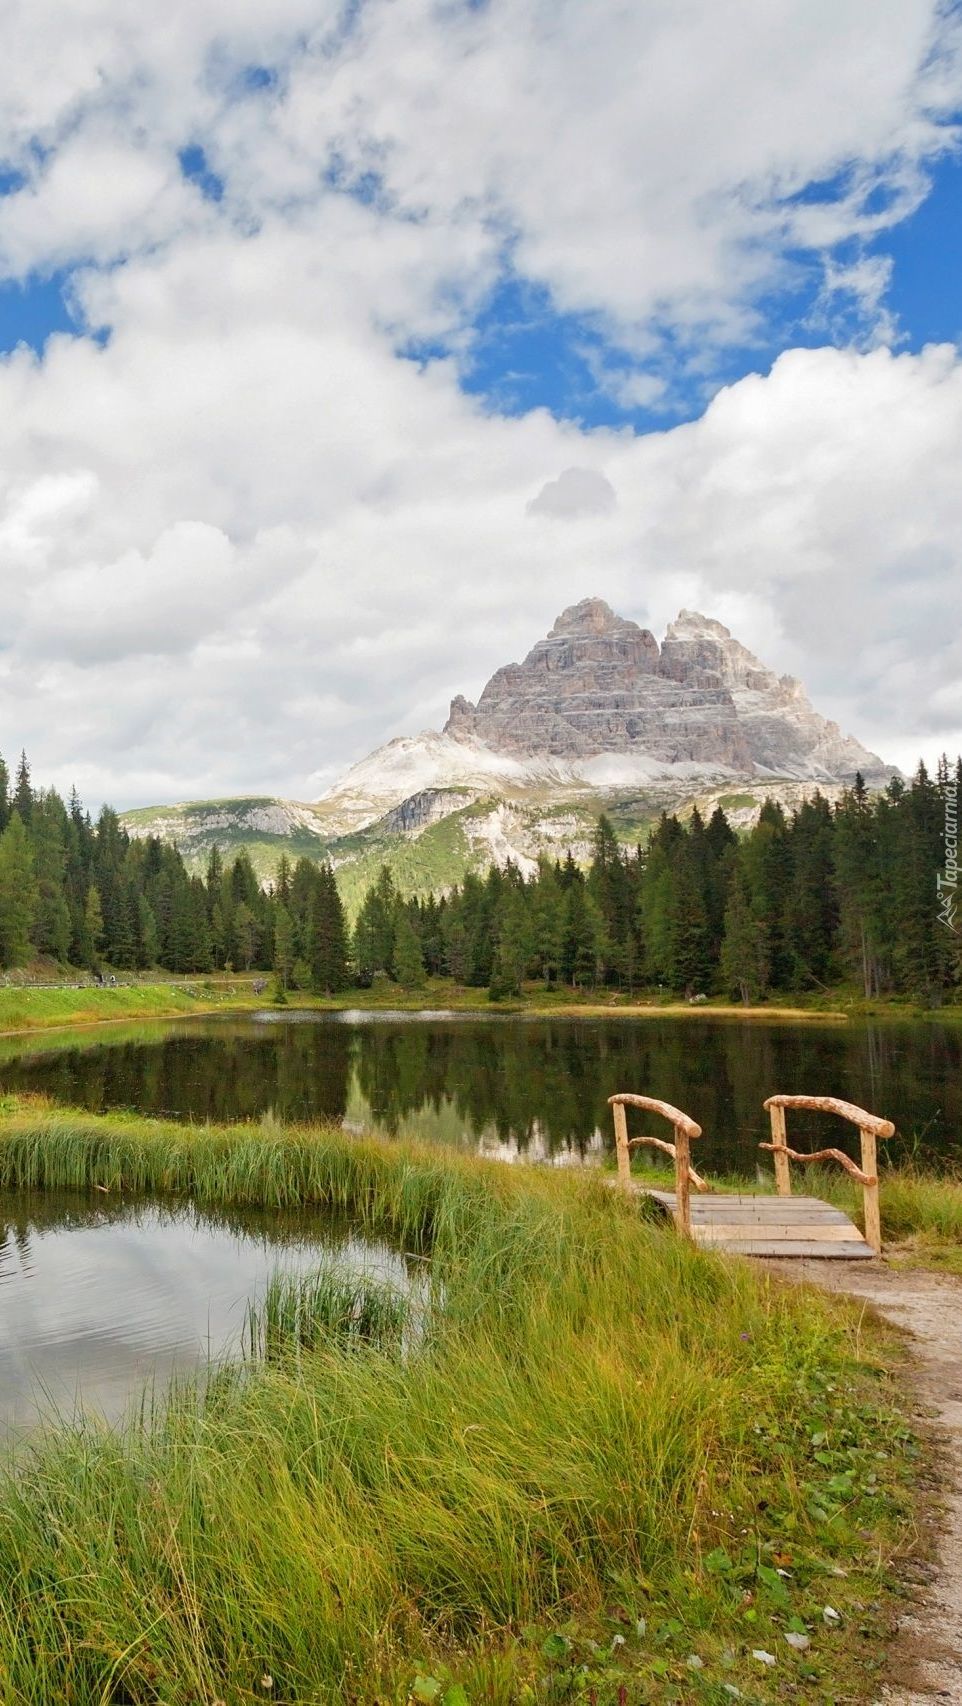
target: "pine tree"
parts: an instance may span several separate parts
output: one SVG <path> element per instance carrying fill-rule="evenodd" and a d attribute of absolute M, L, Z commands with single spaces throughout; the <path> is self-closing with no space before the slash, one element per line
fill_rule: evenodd
<path fill-rule="evenodd" d="M 594 838 L 593 857 L 588 877 L 589 893 L 598 907 L 601 923 L 599 947 L 602 980 L 625 982 L 629 965 L 633 964 L 635 924 L 632 887 L 624 854 L 619 845 L 609 818 L 604 814 L 599 818 Z"/>
<path fill-rule="evenodd" d="M 18 812 L 14 811 L 6 828 L 0 836 L 0 964 L 6 967 L 27 964 L 31 955 L 31 933 L 35 920 L 38 898 L 34 875 L 33 860 L 28 834 Z"/>
<path fill-rule="evenodd" d="M 489 994 L 493 1000 L 520 994 L 531 954 L 531 926 L 523 887 L 506 885 L 497 912 L 495 948 L 489 984 Z"/>
<path fill-rule="evenodd" d="M 39 795 L 34 804 L 30 835 L 34 861 L 34 872 L 37 889 L 37 905 L 32 931 L 33 942 L 38 953 L 48 955 L 59 961 L 67 961 L 71 943 L 71 918 L 65 888 L 65 835 L 67 816 L 62 803 L 55 794 Z"/>
<path fill-rule="evenodd" d="M 33 805 L 33 796 L 30 770 L 25 751 L 22 750 L 17 772 L 14 796 L 12 803 L 13 807 L 18 813 L 25 827 L 30 827 Z"/>
<path fill-rule="evenodd" d="M 424 962 L 420 943 L 406 909 L 401 907 L 398 912 L 394 938 L 393 957 L 396 981 L 404 988 L 417 988 L 424 984 L 425 976 Z"/>
<path fill-rule="evenodd" d="M 786 941 L 793 966 L 793 982 L 798 987 L 827 986 L 834 973 L 833 951 L 837 936 L 838 910 L 834 848 L 834 823 L 830 807 L 824 797 L 817 793 L 813 799 L 804 802 L 793 816 L 791 831 L 792 877 L 787 893 L 785 908 L 785 927 Z"/>
<path fill-rule="evenodd" d="M 234 915 L 234 938 L 241 963 L 246 971 L 251 970 L 256 957 L 260 934 L 257 919 L 252 908 L 242 899 L 237 906 Z"/>
<path fill-rule="evenodd" d="M 157 964 L 160 950 L 158 926 L 152 907 L 146 897 L 142 895 L 137 898 L 137 916 L 140 953 L 139 964 L 144 967 L 151 967 Z"/>
<path fill-rule="evenodd" d="M 294 931 L 290 914 L 284 904 L 280 901 L 275 912 L 274 929 L 274 969 L 280 989 L 286 993 L 291 983 L 294 961 Z"/>
<path fill-rule="evenodd" d="M 764 956 L 764 928 L 753 913 L 743 864 L 736 859 L 732 872 L 724 918 L 724 930 L 720 959 L 720 979 L 726 993 L 737 993 L 746 1005 L 758 1000 L 766 988 L 766 970 Z"/>
<path fill-rule="evenodd" d="M 276 898 L 280 905 L 287 909 L 290 903 L 292 874 L 290 864 L 286 853 L 282 853 L 279 860 L 274 885 L 274 891 Z"/>
<path fill-rule="evenodd" d="M 880 994 L 883 972 L 884 921 L 884 889 L 881 866 L 880 813 L 873 806 L 861 775 L 857 775 L 852 789 L 846 792 L 836 810 L 833 852 L 839 898 L 839 919 L 843 955 L 857 969 L 866 999 Z"/>
<path fill-rule="evenodd" d="M 556 872 L 548 860 L 541 862 L 531 901 L 531 938 L 532 952 L 545 985 L 549 986 L 557 980 L 560 972 L 565 926 L 565 911 L 564 894 Z"/>
<path fill-rule="evenodd" d="M 90 884 L 86 894 L 83 917 L 83 931 L 82 940 L 83 964 L 95 970 L 99 964 L 99 954 L 103 943 L 104 935 L 103 915 L 99 892 L 94 884 Z"/>
<path fill-rule="evenodd" d="M 469 969 L 469 946 L 459 891 L 455 890 L 451 897 L 442 921 L 442 935 L 444 947 L 444 968 L 446 975 L 459 984 L 466 983 Z"/>
<path fill-rule="evenodd" d="M 332 867 L 327 863 L 320 867 L 312 914 L 311 947 L 311 986 L 319 992 L 334 994 L 345 988 L 348 982 L 348 963 L 346 922 Z"/>
<path fill-rule="evenodd" d="M 792 879 L 792 847 L 784 814 L 780 805 L 767 799 L 745 845 L 746 858 L 745 867 L 754 913 L 763 927 L 765 963 L 772 988 L 790 988 L 793 965 L 786 941 L 785 919 L 786 901 Z"/>
<path fill-rule="evenodd" d="M 566 901 L 566 913 L 562 960 L 563 975 L 568 983 L 575 987 L 590 987 L 596 981 L 599 970 L 600 945 L 603 929 L 603 923 L 598 906 L 588 892 L 583 879 L 568 886 Z"/>

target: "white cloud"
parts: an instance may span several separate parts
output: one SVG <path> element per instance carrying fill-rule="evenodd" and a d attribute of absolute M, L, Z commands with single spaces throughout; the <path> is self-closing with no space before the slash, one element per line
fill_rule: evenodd
<path fill-rule="evenodd" d="M 526 506 L 528 514 L 567 518 L 573 516 L 596 515 L 605 513 L 616 506 L 617 496 L 611 483 L 600 470 L 580 467 L 568 467 L 555 479 L 546 483 L 537 495 Z"/>
<path fill-rule="evenodd" d="M 722 336 L 751 324 L 758 290 L 784 274 L 790 250 L 856 237 L 920 195 L 925 165 L 943 146 L 958 73 L 932 3 L 878 0 L 869 37 L 858 0 L 743 0 L 724 14 L 704 0 L 632 8 L 498 0 L 484 7 L 370 0 L 340 39 L 340 7 L 293 0 L 223 9 L 178 3 L 131 23 L 112 0 L 10 7 L 10 50 L 0 71 L 0 135 L 26 185 L 0 204 L 0 255 L 11 269 L 84 261 L 73 288 L 91 324 L 110 327 L 108 344 L 54 336 L 41 361 L 22 348 L 0 364 L 0 573 L 5 603 L 0 716 L 11 751 L 25 741 L 38 774 L 121 803 L 265 790 L 303 795 L 386 736 L 444 716 L 452 692 L 477 693 L 491 668 L 526 651 L 564 605 L 595 592 L 659 630 L 684 603 L 731 620 L 769 662 L 804 676 L 822 707 L 897 762 L 962 741 L 957 702 L 962 375 L 957 352 L 799 351 L 718 394 L 701 420 L 654 435 L 584 430 L 543 410 L 505 420 L 458 390 L 457 355 L 419 367 L 396 352 L 416 339 L 464 351 L 468 326 L 511 246 L 515 266 L 650 358 L 663 325 Z M 870 260 L 820 261 L 831 292 L 857 299 L 869 320 L 884 313 L 884 277 Z M 226 190 L 216 205 L 180 176 L 177 150 L 198 141 Z M 275 82 L 237 97 L 243 66 L 275 65 Z M 660 379 L 628 371 L 622 381 L 636 401 L 654 400 Z M 797 200 L 797 192 L 836 173 L 838 194 Z M 525 509 L 576 517 L 568 527 L 528 523 Z M 366 200 L 334 187 L 370 171 Z"/>

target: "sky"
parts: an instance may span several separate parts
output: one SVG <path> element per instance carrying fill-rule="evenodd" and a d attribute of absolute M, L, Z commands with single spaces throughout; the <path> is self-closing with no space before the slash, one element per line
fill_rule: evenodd
<path fill-rule="evenodd" d="M 310 800 L 382 740 L 442 724 L 454 693 L 475 697 L 495 667 L 524 655 L 566 605 L 596 595 L 660 635 L 682 606 L 719 618 L 772 667 L 802 677 L 817 708 L 903 769 L 962 748 L 962 6 L 922 0 L 314 0 L 176 0 L 134 12 L 115 0 L 1 0 L 0 42 L 0 747 L 9 762 L 26 746 L 36 780 L 121 806 L 265 793 Z"/>

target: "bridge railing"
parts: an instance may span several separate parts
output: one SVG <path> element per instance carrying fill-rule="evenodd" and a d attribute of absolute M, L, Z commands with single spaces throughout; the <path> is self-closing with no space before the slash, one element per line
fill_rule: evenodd
<path fill-rule="evenodd" d="M 877 1156 L 877 1139 L 893 1136 L 895 1125 L 855 1105 L 832 1097 L 797 1095 L 773 1095 L 762 1104 L 771 1116 L 772 1143 L 761 1143 L 759 1147 L 773 1154 L 777 1193 L 783 1197 L 791 1194 L 790 1160 L 806 1163 L 824 1160 L 836 1160 L 863 1188 L 863 1205 L 866 1241 L 877 1255 L 881 1252 L 881 1234 Z M 808 1154 L 787 1147 L 786 1112 L 789 1108 L 805 1109 L 835 1114 L 859 1127 L 861 1144 L 861 1168 L 842 1151 L 833 1146 Z"/>
<path fill-rule="evenodd" d="M 710 1187 L 690 1165 L 690 1142 L 702 1135 L 702 1128 L 679 1109 L 660 1100 L 631 1093 L 619 1093 L 608 1098 L 613 1114 L 619 1186 L 626 1190 L 631 1190 L 630 1150 L 635 1147 L 651 1145 L 673 1158 L 675 1169 L 675 1219 L 678 1229 L 691 1236 L 690 1189 L 693 1184 L 697 1191 L 708 1191 Z M 628 1139 L 626 1109 L 630 1105 L 658 1114 L 673 1125 L 675 1142 L 669 1142 L 653 1136 L 644 1135 Z"/>

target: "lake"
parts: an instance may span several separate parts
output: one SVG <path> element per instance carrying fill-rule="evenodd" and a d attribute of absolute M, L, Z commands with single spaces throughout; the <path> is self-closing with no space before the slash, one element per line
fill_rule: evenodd
<path fill-rule="evenodd" d="M 365 1240 L 341 1222 L 321 1212 L 200 1212 L 190 1205 L 152 1201 L 116 1202 L 72 1193 L 0 1193 L 0 1435 L 31 1427 L 41 1414 L 73 1414 L 79 1406 L 115 1421 L 151 1381 L 160 1392 L 176 1374 L 187 1374 L 243 1355 L 248 1306 L 262 1298 L 272 1273 L 307 1273 L 333 1257 L 339 1267 L 406 1285 L 404 1259 L 383 1243 Z"/>
<path fill-rule="evenodd" d="M 33 1091 L 95 1111 L 128 1108 L 172 1119 L 226 1121 L 272 1115 L 283 1120 L 334 1120 L 357 1130 L 374 1127 L 390 1135 L 415 1136 L 507 1159 L 522 1155 L 561 1163 L 597 1160 L 611 1144 L 611 1123 L 606 1098 L 619 1089 L 651 1094 L 682 1107 L 704 1127 L 693 1160 L 704 1171 L 753 1169 L 759 1159 L 758 1142 L 769 1135 L 762 1100 L 773 1092 L 836 1094 L 893 1120 L 899 1129 L 888 1154 L 916 1153 L 928 1160 L 958 1155 L 962 1118 L 962 1025 L 933 1021 L 746 1021 L 708 1016 L 589 1018 L 268 1011 L 260 1013 L 67 1032 L 0 1041 L 0 1091 Z M 842 1140 L 857 1154 L 855 1131 L 819 1116 L 791 1115 L 790 1138 L 800 1149 Z"/>

